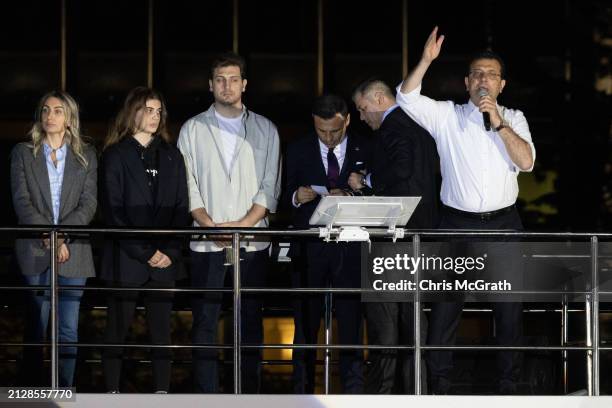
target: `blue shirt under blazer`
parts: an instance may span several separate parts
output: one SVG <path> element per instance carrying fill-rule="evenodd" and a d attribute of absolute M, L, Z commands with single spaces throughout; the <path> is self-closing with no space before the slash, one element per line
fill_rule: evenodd
<path fill-rule="evenodd" d="M 11 186 L 13 202 L 19 225 L 52 225 L 56 223 L 54 218 L 52 192 L 44 149 L 40 149 L 35 158 L 31 143 L 21 143 L 16 145 L 11 154 Z M 97 205 L 97 160 L 95 150 L 92 146 L 85 145 L 83 153 L 87 161 L 86 168 L 80 163 L 71 148 L 67 147 L 58 209 L 57 224 L 68 226 L 88 225 L 94 217 Z M 42 237 L 33 239 L 16 239 L 16 255 L 21 271 L 24 275 L 37 275 L 46 271 L 50 266 L 50 251 L 42 246 Z M 59 275 L 66 277 L 94 277 L 95 273 L 91 248 L 88 239 L 76 239 L 72 236 L 69 244 L 70 256 L 68 261 L 59 265 Z"/>

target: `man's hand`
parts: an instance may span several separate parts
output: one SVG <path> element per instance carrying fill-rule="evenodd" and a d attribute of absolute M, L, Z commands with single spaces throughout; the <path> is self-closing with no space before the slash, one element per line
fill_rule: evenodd
<path fill-rule="evenodd" d="M 317 193 L 310 187 L 302 186 L 298 188 L 296 195 L 296 199 L 297 203 L 302 204 L 309 202 L 313 200 L 317 197 Z"/>
<path fill-rule="evenodd" d="M 496 101 L 489 95 L 481 97 L 478 106 L 480 112 L 488 112 L 490 116 L 490 120 L 492 128 L 496 128 L 500 126 L 502 122 L 502 118 L 497 109 Z"/>
<path fill-rule="evenodd" d="M 149 259 L 148 263 L 151 267 L 160 268 L 165 268 L 169 267 L 172 263 L 171 259 L 165 254 L 162 252 L 158 250 L 156 250 L 155 254 Z"/>
<path fill-rule="evenodd" d="M 213 221 L 204 208 L 199 208 L 192 211 L 192 216 L 194 219 L 201 227 L 215 228 L 219 226 L 215 223 Z M 231 246 L 231 241 L 226 241 L 222 239 L 229 236 L 218 236 L 218 235 L 214 237 L 221 240 L 217 241 L 212 241 L 218 246 L 223 247 L 227 246 Z"/>
<path fill-rule="evenodd" d="M 197 208 L 199 209 L 194 209 L 191 213 L 193 218 L 197 223 L 199 226 L 203 227 L 214 228 L 215 224 L 204 208 Z"/>
<path fill-rule="evenodd" d="M 404 80 L 401 86 L 401 93 L 408 93 L 414 90 L 421 84 L 425 74 L 433 60 L 439 56 L 444 39 L 444 35 L 437 36 L 438 28 L 436 25 L 426 41 L 421 59 L 415 68 Z"/>
<path fill-rule="evenodd" d="M 220 223 L 216 224 L 217 229 L 218 228 L 249 228 L 254 226 L 250 225 L 243 220 L 239 220 L 237 221 L 233 221 Z"/>
<path fill-rule="evenodd" d="M 357 191 L 363 188 L 362 180 L 363 180 L 365 176 L 362 173 L 352 172 L 349 177 L 348 181 L 348 185 L 350 186 L 352 190 Z"/>
<path fill-rule="evenodd" d="M 253 225 L 248 225 L 243 219 L 238 221 L 234 221 L 215 224 L 215 228 L 244 228 L 253 227 Z M 232 235 L 217 235 L 214 242 L 217 246 L 222 247 L 232 247 Z"/>
<path fill-rule="evenodd" d="M 422 61 L 429 64 L 439 56 L 441 49 L 442 44 L 444 40 L 444 35 L 442 35 L 437 38 L 438 27 L 436 25 L 433 30 L 429 36 L 425 44 L 422 56 Z"/>
<path fill-rule="evenodd" d="M 260 204 L 253 204 L 245 216 L 236 221 L 230 221 L 221 223 L 217 223 L 213 226 L 216 228 L 248 228 L 255 227 L 267 214 L 268 210 Z M 232 247 L 231 236 L 227 235 L 223 235 L 221 236 L 216 236 L 214 241 L 217 246 L 224 247 Z"/>
<path fill-rule="evenodd" d="M 232 246 L 231 236 L 227 235 L 216 235 L 215 238 L 216 240 L 213 241 L 216 246 L 223 248 Z"/>
<path fill-rule="evenodd" d="M 63 263 L 68 261 L 70 257 L 70 253 L 67 244 L 63 243 L 59 246 L 57 253 L 57 259 L 59 263 Z"/>

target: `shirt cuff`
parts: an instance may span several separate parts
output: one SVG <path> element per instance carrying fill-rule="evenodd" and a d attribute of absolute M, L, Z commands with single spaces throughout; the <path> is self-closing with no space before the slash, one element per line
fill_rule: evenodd
<path fill-rule="evenodd" d="M 275 213 L 277 206 L 278 202 L 275 197 L 265 193 L 264 191 L 261 191 L 256 194 L 252 200 L 254 204 L 257 204 L 267 209 L 271 213 Z"/>
<path fill-rule="evenodd" d="M 365 176 L 365 182 L 367 186 L 367 187 L 372 188 L 371 177 L 371 173 L 370 173 Z"/>
<path fill-rule="evenodd" d="M 204 202 L 203 201 L 198 192 L 193 194 L 190 194 L 189 198 L 190 208 L 190 212 L 196 209 L 201 208 L 205 208 Z"/>
<path fill-rule="evenodd" d="M 297 190 L 293 193 L 292 198 L 292 204 L 295 208 L 299 208 L 301 205 L 301 203 L 297 202 Z"/>

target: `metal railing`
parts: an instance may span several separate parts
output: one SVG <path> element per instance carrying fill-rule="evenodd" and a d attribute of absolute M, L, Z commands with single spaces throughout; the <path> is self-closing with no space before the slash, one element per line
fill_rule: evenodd
<path fill-rule="evenodd" d="M 63 226 L 40 227 L 28 226 L 13 228 L 0 226 L 0 234 L 49 234 L 50 253 L 54 254 L 60 237 L 66 234 L 73 237 L 101 234 L 137 236 L 142 235 L 181 236 L 232 235 L 232 260 L 234 273 L 233 288 L 138 288 L 58 286 L 57 279 L 58 264 L 56 256 L 51 256 L 49 286 L 1 286 L 2 290 L 19 290 L 50 289 L 50 320 L 51 332 L 49 343 L 0 343 L 0 346 L 32 346 L 49 344 L 51 348 L 51 388 L 58 389 L 58 348 L 64 346 L 102 348 L 106 347 L 196 349 L 233 349 L 234 394 L 241 394 L 241 349 L 324 349 L 324 393 L 330 392 L 331 350 L 352 349 L 370 350 L 381 349 L 414 350 L 414 385 L 415 395 L 421 395 L 421 353 L 427 350 L 562 351 L 564 389 L 567 394 L 567 351 L 586 351 L 588 396 L 599 395 L 600 373 L 600 350 L 612 351 L 612 347 L 601 347 L 599 339 L 599 295 L 612 295 L 612 291 L 600 291 L 598 287 L 598 246 L 600 238 L 612 239 L 612 233 L 524 232 L 501 230 L 466 231 L 436 230 L 406 230 L 406 238 L 411 236 L 414 256 L 419 257 L 421 238 L 460 237 L 546 238 L 563 239 L 590 239 L 591 277 L 593 283 L 590 290 L 570 293 L 581 293 L 586 295 L 584 308 L 586 341 L 586 346 L 569 346 L 567 325 L 569 311 L 567 302 L 561 302 L 561 346 L 504 346 L 422 345 L 420 333 L 421 306 L 419 285 L 416 285 L 414 300 L 414 345 L 404 345 L 346 344 L 338 345 L 331 344 L 332 334 L 332 302 L 334 293 L 365 293 L 367 289 L 341 288 L 242 288 L 240 281 L 240 244 L 243 237 L 263 236 L 273 238 L 320 237 L 320 229 L 297 230 L 293 229 L 225 228 L 142 229 L 132 228 L 98 228 Z M 233 294 L 233 344 L 163 345 L 139 344 L 73 343 L 59 343 L 57 332 L 58 295 L 60 289 L 108 291 L 166 291 L 191 293 L 224 292 Z M 240 337 L 241 321 L 241 293 L 325 293 L 324 332 L 325 344 L 243 344 Z M 394 232 L 379 228 L 368 228 L 369 235 L 373 238 L 392 238 Z M 338 237 L 339 230 L 331 229 L 331 238 Z M 415 282 L 419 277 L 419 268 L 416 269 Z"/>

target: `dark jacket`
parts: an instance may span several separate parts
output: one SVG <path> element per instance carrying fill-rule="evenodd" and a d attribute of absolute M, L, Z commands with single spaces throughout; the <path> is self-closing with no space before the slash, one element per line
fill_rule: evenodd
<path fill-rule="evenodd" d="M 183 158 L 178 149 L 162 140 L 158 147 L 158 184 L 157 193 L 154 197 L 141 159 L 137 151 L 127 138 L 106 149 L 102 157 L 101 189 L 102 209 L 107 226 L 113 226 L 167 228 L 174 227 L 181 228 L 190 224 L 186 173 Z M 118 240 L 114 237 L 106 237 L 101 274 L 103 280 L 141 284 L 149 279 L 165 282 L 169 282 L 180 278 L 181 249 L 184 239 L 165 237 L 158 239 L 143 239 L 139 237 Z M 172 258 L 172 265 L 164 269 L 150 267 L 147 263 L 157 249 Z"/>
<path fill-rule="evenodd" d="M 297 208 L 293 206 L 291 202 L 293 194 L 300 186 L 320 185 L 325 187 L 328 182 L 320 151 L 319 139 L 315 132 L 294 142 L 288 146 L 285 158 L 286 174 L 283 200 L 286 207 L 293 209 L 293 225 L 297 228 L 310 228 L 309 220 L 320 200 L 320 197 Z M 350 173 L 367 168 L 370 157 L 370 144 L 368 140 L 358 135 L 351 134 L 347 136 L 347 146 L 345 158 L 339 176 L 337 188 L 344 189 L 350 189 L 347 182 Z"/>
<path fill-rule="evenodd" d="M 431 135 L 410 118 L 402 109 L 398 107 L 388 114 L 375 134 L 373 161 L 371 168 L 371 174 L 372 194 L 382 196 L 422 196 L 421 200 L 406 227 L 417 229 L 426 229 L 437 228 L 439 220 L 439 190 L 437 180 L 437 174 L 439 167 L 439 159 L 435 143 Z"/>

